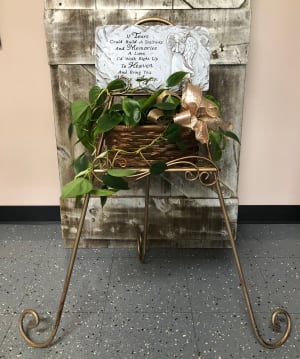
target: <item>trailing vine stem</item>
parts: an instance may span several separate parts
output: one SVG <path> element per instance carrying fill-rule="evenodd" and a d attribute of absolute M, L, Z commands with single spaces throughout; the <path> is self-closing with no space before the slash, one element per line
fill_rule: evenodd
<path fill-rule="evenodd" d="M 128 155 L 140 155 L 146 163 L 150 162 L 143 156 L 143 151 L 151 147 L 156 143 L 161 140 L 165 140 L 167 141 L 164 137 L 164 132 L 162 132 L 162 133 L 152 140 L 149 144 L 142 146 L 138 149 L 134 151 L 129 151 L 122 149 L 114 148 L 116 149 L 111 149 L 107 150 L 106 158 L 107 162 L 108 165 L 109 163 L 109 167 L 114 167 L 115 162 L 117 158 L 120 153 Z M 110 162 L 109 157 L 109 153 L 115 153 L 113 158 Z"/>

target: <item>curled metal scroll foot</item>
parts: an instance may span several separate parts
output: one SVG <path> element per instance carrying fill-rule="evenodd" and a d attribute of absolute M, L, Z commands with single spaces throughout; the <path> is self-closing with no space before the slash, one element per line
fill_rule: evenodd
<path fill-rule="evenodd" d="M 22 336 L 25 341 L 31 346 L 37 348 L 44 348 L 50 345 L 54 338 L 57 332 L 59 321 L 57 321 L 52 329 L 51 333 L 49 337 L 46 341 L 42 342 L 36 342 L 32 339 L 29 336 L 26 332 L 24 328 L 24 318 L 28 315 L 32 316 L 34 320 L 34 321 L 29 323 L 28 325 L 28 329 L 33 329 L 37 327 L 40 323 L 40 318 L 38 314 L 35 310 L 31 309 L 25 309 L 21 314 L 19 318 L 19 329 Z"/>
<path fill-rule="evenodd" d="M 19 318 L 19 329 L 22 336 L 25 341 L 31 346 L 37 348 L 45 348 L 51 344 L 57 332 L 60 323 L 65 302 L 72 274 L 77 251 L 80 239 L 85 218 L 88 206 L 90 195 L 89 194 L 85 197 L 82 209 L 79 222 L 76 237 L 73 246 L 69 262 L 64 284 L 58 309 L 56 316 L 55 323 L 52 329 L 49 337 L 46 341 L 42 342 L 36 342 L 28 336 L 24 328 L 24 318 L 29 315 L 33 317 L 34 321 L 35 322 L 31 322 L 27 325 L 28 329 L 33 329 L 37 328 L 40 323 L 40 318 L 38 314 L 35 310 L 31 309 L 27 309 L 22 312 Z"/>
<path fill-rule="evenodd" d="M 290 333 L 291 327 L 291 321 L 289 313 L 286 310 L 279 308 L 272 313 L 272 317 L 271 322 L 275 330 L 280 331 L 281 329 L 281 325 L 278 319 L 279 314 L 280 315 L 283 315 L 287 321 L 287 330 L 288 328 Z"/>
<path fill-rule="evenodd" d="M 271 322 L 272 326 L 274 330 L 279 331 L 281 330 L 281 325 L 279 320 L 279 316 L 283 316 L 285 320 L 286 324 L 286 327 L 284 332 L 280 338 L 274 342 L 267 342 L 263 340 L 257 328 L 254 318 L 251 318 L 255 331 L 255 334 L 258 341 L 261 345 L 269 349 L 275 349 L 279 347 L 284 344 L 287 340 L 290 334 L 291 330 L 291 318 L 289 314 L 286 310 L 279 308 L 272 313 Z M 251 316 L 253 316 L 253 313 L 251 313 Z"/>
<path fill-rule="evenodd" d="M 232 232 L 230 223 L 223 196 L 221 190 L 220 185 L 218 180 L 216 186 L 217 191 L 219 200 L 223 214 L 226 226 L 227 231 L 229 238 L 235 261 L 239 276 L 241 285 L 243 292 L 246 305 L 251 322 L 256 338 L 261 345 L 266 348 L 271 349 L 275 349 L 279 347 L 284 344 L 287 340 L 290 334 L 291 330 L 291 318 L 289 314 L 286 310 L 279 308 L 275 310 L 272 314 L 271 321 L 272 326 L 274 330 L 279 331 L 281 328 L 279 317 L 283 316 L 286 322 L 286 327 L 284 332 L 280 338 L 274 342 L 268 342 L 263 339 L 258 329 L 254 315 L 248 291 L 244 275 L 235 243 L 234 238 Z"/>

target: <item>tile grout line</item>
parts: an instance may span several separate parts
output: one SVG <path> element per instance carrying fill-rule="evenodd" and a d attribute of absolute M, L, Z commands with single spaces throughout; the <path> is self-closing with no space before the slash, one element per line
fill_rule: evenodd
<path fill-rule="evenodd" d="M 192 305 L 192 295 L 191 290 L 189 285 L 187 269 L 186 258 L 185 256 L 184 261 L 184 266 L 186 282 L 189 296 L 190 310 L 191 317 L 192 321 L 193 329 L 193 333 L 196 346 L 197 353 L 196 354 L 197 357 L 200 358 L 200 349 L 198 345 L 197 334 L 195 322 L 194 313 Z"/>
<path fill-rule="evenodd" d="M 106 291 L 105 300 L 103 307 L 103 311 L 100 326 L 100 338 L 102 341 L 102 331 L 104 319 L 104 315 L 106 314 L 106 310 L 108 299 L 108 292 L 111 282 L 112 269 L 113 263 L 115 259 L 114 256 L 114 251 L 111 258 L 111 260 L 109 274 L 109 275 L 106 287 Z"/>
<path fill-rule="evenodd" d="M 0 343 L 0 351 L 2 347 L 2 346 L 5 341 L 5 340 L 7 337 L 9 332 L 12 327 L 13 323 L 13 314 L 3 314 L 9 316 L 10 316 L 10 324 L 7 329 L 6 332 L 3 337 L 2 341 Z M 0 353 L 1 355 L 1 351 Z"/>

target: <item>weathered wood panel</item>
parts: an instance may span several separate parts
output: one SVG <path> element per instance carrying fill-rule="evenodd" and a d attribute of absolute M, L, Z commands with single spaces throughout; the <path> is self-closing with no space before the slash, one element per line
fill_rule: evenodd
<path fill-rule="evenodd" d="M 169 198 L 152 197 L 149 203 L 149 228 L 148 233 L 149 245 L 154 247 L 158 246 L 183 247 L 189 248 L 194 247 L 228 247 L 227 235 L 224 225 L 220 207 L 217 199 L 195 199 Z M 99 199 L 91 199 L 88 210 L 82 236 L 81 247 L 93 247 L 136 246 L 137 235 L 143 230 L 144 198 L 110 198 L 104 211 L 99 206 Z M 62 204 L 61 212 L 63 221 L 62 225 L 63 235 L 69 245 L 75 237 L 81 208 L 74 208 L 74 200 L 69 199 Z M 237 199 L 226 199 L 226 204 L 230 220 L 235 234 L 237 213 Z M 73 211 L 68 210 L 73 207 Z"/>
<path fill-rule="evenodd" d="M 187 1 L 181 0 L 174 1 L 170 0 L 164 0 L 156 1 L 154 4 L 152 0 L 142 0 L 144 1 L 136 0 L 127 1 L 113 0 L 109 1 L 103 0 L 96 0 L 96 7 L 99 9 L 155 9 L 203 9 L 232 8 L 239 8 L 244 4 L 246 0 L 191 0 Z"/>
<path fill-rule="evenodd" d="M 122 9 L 120 10 L 127 9 L 166 9 L 171 10 L 173 7 L 172 0 L 158 0 L 153 3 L 153 0 L 142 0 L 144 1 L 136 0 L 123 1 L 115 0 L 106 1 L 104 0 L 96 0 L 96 8 L 99 9 L 104 10 Z"/>
<path fill-rule="evenodd" d="M 182 25 L 201 25 L 207 27 L 210 33 L 211 64 L 247 64 L 247 52 L 249 39 L 250 19 L 250 11 L 248 6 L 245 8 L 230 10 L 194 10 L 190 11 L 176 10 L 102 10 L 99 12 L 92 10 L 46 10 L 45 15 L 46 34 L 48 54 L 50 64 L 94 64 L 95 60 L 95 27 L 99 25 L 112 24 L 133 24 L 139 19 L 151 16 L 157 16 L 169 19 L 175 24 Z"/>
<path fill-rule="evenodd" d="M 247 2 L 247 0 L 191 0 L 187 1 L 183 0 L 175 0 L 172 8 L 185 9 L 187 5 L 189 9 L 215 9 L 226 8 L 230 9 L 239 8 Z"/>
<path fill-rule="evenodd" d="M 237 134 L 241 136 L 245 73 L 250 30 L 250 0 L 191 0 L 187 1 L 175 0 L 171 2 L 172 10 L 169 1 L 113 1 L 109 2 L 70 0 L 62 1 L 46 0 L 45 25 L 48 52 L 51 69 L 60 178 L 62 185 L 73 177 L 71 162 L 84 150 L 80 146 L 68 140 L 67 131 L 70 121 L 70 104 L 74 99 L 86 97 L 88 89 L 95 83 L 94 62 L 94 34 L 96 25 L 115 24 L 131 24 L 144 17 L 155 16 L 167 18 L 176 24 L 189 25 L 201 25 L 209 28 L 211 39 L 210 91 L 222 102 L 223 117 L 231 121 Z M 159 177 L 153 177 L 151 184 L 151 192 L 149 237 L 155 246 L 202 247 L 218 247 L 227 246 L 225 226 L 214 190 L 202 187 L 195 183 L 187 183 L 181 176 L 174 174 L 164 174 Z M 91 200 L 83 233 L 82 246 L 135 246 L 136 235 L 143 225 L 144 186 L 139 182 L 129 191 L 120 193 L 109 201 L 103 211 L 97 198 Z M 234 230 L 236 226 L 238 204 L 237 191 L 239 156 L 239 146 L 230 141 L 223 159 L 220 163 L 221 171 L 221 181 L 231 222 Z M 63 236 L 69 246 L 75 235 L 81 209 L 75 209 L 73 200 L 66 200 L 61 205 L 61 213 Z"/>
<path fill-rule="evenodd" d="M 96 0 L 45 0 L 45 9 L 95 9 L 96 5 Z"/>
<path fill-rule="evenodd" d="M 149 0 L 126 0 L 128 1 L 113 0 L 109 1 L 105 0 L 45 0 L 45 9 L 137 9 L 141 8 L 146 9 L 209 9 L 228 8 L 232 9 L 241 7 L 247 0 L 189 0 L 188 2 L 184 0 L 161 0 L 157 1 Z"/>

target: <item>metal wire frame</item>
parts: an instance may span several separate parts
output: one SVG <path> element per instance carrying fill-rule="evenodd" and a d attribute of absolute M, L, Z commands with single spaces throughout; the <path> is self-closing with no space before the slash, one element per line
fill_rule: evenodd
<path fill-rule="evenodd" d="M 289 314 L 286 310 L 279 308 L 272 313 L 271 320 L 272 327 L 278 331 L 280 328 L 279 317 L 283 316 L 286 322 L 286 327 L 281 337 L 274 342 L 268 342 L 263 339 L 257 326 L 241 264 L 238 254 L 229 219 L 219 181 L 219 172 L 217 167 L 209 157 L 208 161 L 211 166 L 201 167 L 197 167 L 194 162 L 190 162 L 198 159 L 203 160 L 203 157 L 193 156 L 173 160 L 167 163 L 167 171 L 172 172 L 184 172 L 187 180 L 198 180 L 203 185 L 213 186 L 216 188 L 220 205 L 225 222 L 239 277 L 246 305 L 256 339 L 262 346 L 270 349 L 274 349 L 279 347 L 287 341 L 291 331 L 291 318 Z M 19 329 L 24 340 L 32 347 L 41 348 L 49 346 L 56 335 L 60 322 L 68 290 L 83 226 L 89 202 L 90 196 L 86 195 L 83 205 L 77 232 L 72 251 L 59 304 L 55 322 L 50 335 L 46 341 L 42 342 L 36 342 L 27 334 L 23 323 L 26 316 L 31 315 L 35 322 L 28 325 L 28 329 L 34 329 L 39 325 L 40 319 L 38 313 L 32 309 L 27 309 L 22 312 L 19 318 Z M 138 239 L 137 243 L 138 253 L 140 259 L 143 263 L 145 259 L 148 228 L 148 214 L 149 200 L 150 174 L 149 169 L 139 169 L 139 171 L 135 176 L 137 180 L 147 176 L 145 201 L 144 224 L 144 231 Z M 95 174 L 98 172 L 105 172 L 105 170 L 94 170 Z M 184 167 L 177 167 L 180 165 L 184 165 Z"/>
<path fill-rule="evenodd" d="M 285 317 L 286 325 L 285 330 L 280 338 L 274 342 L 268 342 L 263 339 L 257 326 L 250 299 L 244 275 L 233 236 L 231 226 L 220 185 L 218 168 L 212 159 L 209 147 L 207 145 L 207 156 L 189 156 L 175 159 L 166 163 L 168 172 L 180 172 L 185 174 L 185 178 L 190 181 L 199 181 L 200 185 L 215 187 L 217 192 L 220 205 L 224 219 L 240 280 L 247 309 L 255 336 L 257 340 L 262 346 L 270 349 L 274 349 L 279 347 L 285 343 L 289 336 L 291 331 L 291 318 L 289 314 L 286 310 L 279 308 L 272 313 L 271 320 L 272 327 L 277 330 L 280 330 L 279 316 Z M 50 335 L 46 341 L 42 342 L 35 342 L 29 335 L 24 327 L 24 320 L 28 315 L 34 318 L 34 322 L 27 325 L 29 330 L 39 327 L 40 319 L 39 314 L 33 309 L 27 309 L 22 312 L 19 318 L 19 328 L 21 335 L 27 344 L 36 348 L 43 348 L 49 346 L 53 341 L 57 333 L 60 322 L 71 278 L 85 218 L 90 198 L 89 193 L 85 197 L 75 238 L 67 270 L 56 317 Z M 146 187 L 144 221 L 144 230 L 139 237 L 137 241 L 137 248 L 139 257 L 142 262 L 145 261 L 148 227 L 149 190 L 150 186 L 150 171 L 148 167 L 141 169 L 136 169 L 135 174 L 130 177 L 137 181 L 147 176 Z M 105 166 L 99 167 L 95 161 L 92 176 L 96 179 L 100 179 L 97 177 L 108 170 Z M 103 144 L 104 139 L 101 135 L 96 153 L 96 157 L 100 154 Z M 112 97 L 109 102 L 109 107 L 112 102 Z"/>

